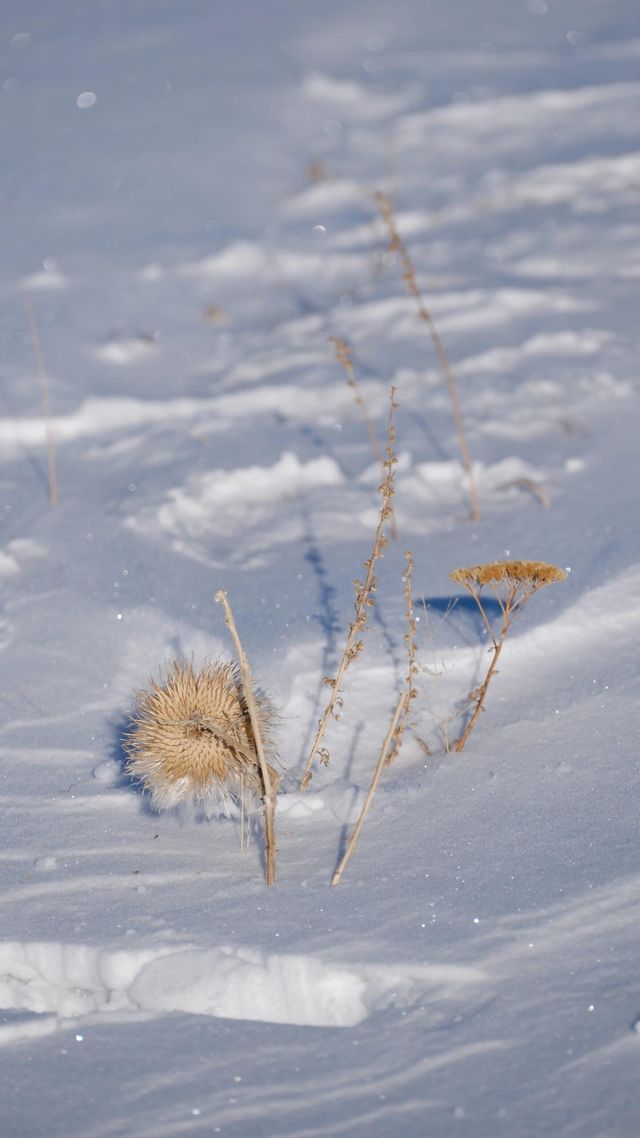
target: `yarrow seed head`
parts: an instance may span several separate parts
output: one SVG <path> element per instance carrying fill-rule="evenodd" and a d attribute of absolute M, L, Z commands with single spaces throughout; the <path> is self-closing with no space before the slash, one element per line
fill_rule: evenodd
<path fill-rule="evenodd" d="M 467 587 L 479 588 L 487 584 L 497 584 L 503 582 L 510 585 L 519 583 L 539 588 L 555 582 L 563 581 L 567 575 L 563 569 L 540 561 L 524 561 L 515 560 L 491 562 L 454 570 L 450 575 L 454 581 Z"/>
<path fill-rule="evenodd" d="M 237 664 L 204 665 L 198 672 L 190 661 L 174 661 L 169 667 L 165 678 L 151 680 L 149 688 L 137 693 L 137 704 L 126 741 L 129 773 L 149 791 L 154 809 L 168 809 L 189 802 L 209 817 L 218 813 L 230 813 L 233 802 L 245 791 L 261 791 L 261 780 L 253 734 Z M 260 691 L 254 692 L 263 744 L 273 753 L 272 734 L 275 713 L 268 699 Z"/>

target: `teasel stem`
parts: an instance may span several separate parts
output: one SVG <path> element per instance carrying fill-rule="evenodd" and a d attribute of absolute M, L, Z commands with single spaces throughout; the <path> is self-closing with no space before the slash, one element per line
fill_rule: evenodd
<path fill-rule="evenodd" d="M 264 826 L 265 832 L 265 880 L 267 885 L 274 885 L 276 878 L 276 831 L 275 826 L 276 804 L 276 796 L 274 784 L 272 780 L 269 765 L 266 760 L 260 731 L 258 711 L 254 697 L 249 663 L 241 642 L 229 600 L 225 591 L 219 590 L 215 595 L 216 602 L 221 603 L 225 614 L 225 622 L 233 639 L 239 661 L 243 692 L 250 720 L 263 787 Z"/>

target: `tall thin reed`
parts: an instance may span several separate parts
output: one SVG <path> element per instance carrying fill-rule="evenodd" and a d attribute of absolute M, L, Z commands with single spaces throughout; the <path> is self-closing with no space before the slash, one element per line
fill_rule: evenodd
<path fill-rule="evenodd" d="M 45 426 L 48 457 L 48 477 L 49 499 L 51 507 L 55 508 L 58 503 L 58 489 L 55 446 L 52 427 L 52 419 L 48 384 L 39 334 L 30 294 L 25 292 L 24 300 L 36 365 L 37 376 L 41 394 Z"/>
<path fill-rule="evenodd" d="M 348 666 L 356 660 L 364 648 L 363 634 L 367 625 L 368 611 L 375 603 L 373 597 L 377 584 L 375 571 L 377 562 L 383 555 L 388 539 L 384 531 L 391 516 L 394 487 L 394 476 L 397 460 L 394 449 L 395 436 L 393 418 L 397 405 L 395 401 L 395 387 L 390 388 L 390 404 L 387 423 L 386 457 L 384 463 L 385 478 L 379 489 L 381 504 L 371 555 L 365 562 L 366 575 L 364 582 L 357 579 L 353 581 L 355 592 L 355 617 L 350 626 L 343 654 L 335 677 L 325 677 L 324 682 L 330 689 L 330 697 L 321 719 L 306 762 L 299 788 L 304 791 L 311 780 L 313 763 L 317 756 L 324 765 L 329 765 L 330 753 L 322 742 L 330 720 L 339 718 L 342 701 L 341 685 Z"/>
<path fill-rule="evenodd" d="M 369 413 L 357 379 L 353 365 L 350 346 L 342 337 L 332 336 L 328 339 L 335 344 L 336 358 L 344 369 L 349 387 L 353 392 L 356 403 L 361 413 L 376 460 L 384 477 L 385 470 L 384 465 L 385 459 L 380 446 L 373 421 Z M 397 538 L 397 525 L 395 513 L 392 506 L 391 525 L 392 538 Z"/>
<path fill-rule="evenodd" d="M 445 348 L 418 284 L 415 266 L 409 253 L 398 232 L 392 205 L 387 195 L 377 191 L 375 197 L 389 236 L 389 250 L 398 254 L 404 270 L 403 277 L 409 292 L 415 299 L 420 319 L 426 324 L 438 357 L 440 367 L 447 385 L 463 464 L 468 480 L 471 509 L 471 519 L 476 522 L 480 516 L 476 476 L 466 436 L 454 375 Z"/>
<path fill-rule="evenodd" d="M 529 598 L 541 588 L 566 579 L 566 572 L 558 567 L 537 561 L 501 561 L 454 570 L 450 575 L 455 582 L 461 584 L 475 600 L 491 642 L 492 658 L 483 683 L 471 695 L 473 710 L 463 733 L 454 746 L 455 752 L 461 752 L 483 709 L 489 685 L 496 671 L 497 664 L 507 635 L 515 618 Z M 482 589 L 487 585 L 498 602 L 502 616 L 501 627 L 496 636 L 482 601 Z"/>
<path fill-rule="evenodd" d="M 276 835 L 275 826 L 276 804 L 276 788 L 273 783 L 271 769 L 266 760 L 260 729 L 260 714 L 255 700 L 249 664 L 240 639 L 229 600 L 225 591 L 219 590 L 215 595 L 215 600 L 223 605 L 225 616 L 225 622 L 230 631 L 237 653 L 241 676 L 244 697 L 249 715 L 262 783 L 265 833 L 265 879 L 267 885 L 274 885 L 276 877 Z"/>
<path fill-rule="evenodd" d="M 407 565 L 404 591 L 408 629 L 405 639 L 407 644 L 408 668 L 405 685 L 397 701 L 380 753 L 362 809 L 339 864 L 331 880 L 331 886 L 339 884 L 350 859 L 354 851 L 365 820 L 373 801 L 384 768 L 390 765 L 398 755 L 411 705 L 417 694 L 413 681 L 417 669 L 415 647 L 415 637 L 416 625 L 413 611 L 412 592 L 414 563 L 412 553 L 406 552 Z"/>

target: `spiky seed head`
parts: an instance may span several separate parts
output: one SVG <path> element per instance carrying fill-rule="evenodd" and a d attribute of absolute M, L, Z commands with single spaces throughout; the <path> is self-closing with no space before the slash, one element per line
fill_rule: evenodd
<path fill-rule="evenodd" d="M 205 665 L 197 671 L 191 661 L 174 661 L 159 680 L 152 679 L 148 688 L 137 693 L 137 703 L 126 743 L 128 772 L 149 791 L 154 809 L 171 808 L 182 803 L 191 803 L 209 816 L 219 812 L 229 813 L 232 801 L 244 790 L 260 791 L 261 782 L 255 743 L 238 667 L 234 664 Z M 273 708 L 261 691 L 254 691 L 261 735 L 266 752 L 272 751 Z"/>

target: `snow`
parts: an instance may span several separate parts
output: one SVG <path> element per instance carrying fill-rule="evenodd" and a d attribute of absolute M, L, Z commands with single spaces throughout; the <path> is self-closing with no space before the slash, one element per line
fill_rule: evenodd
<path fill-rule="evenodd" d="M 5 0 L 2 43 L 4 257 L 0 266 L 1 381 L 0 648 L 4 662 L 0 727 L 1 871 L 0 1028 L 3 1138 L 322 1138 L 424 1138 L 638 1138 L 638 814 L 637 651 L 640 604 L 638 325 L 634 284 L 640 272 L 639 32 L 635 0 L 523 2 L 504 0 L 231 3 Z M 123 768 L 132 695 L 173 658 L 231 659 L 232 645 L 214 594 L 227 589 L 255 677 L 278 709 L 278 883 L 264 886 L 260 814 L 207 821 L 179 811 L 156 813 Z M 400 536 L 385 551 L 364 651 L 346 675 L 341 713 L 324 738 L 331 757 L 304 793 L 297 785 L 353 615 L 353 580 L 362 576 L 377 521 L 380 471 L 329 336 L 348 339 L 363 398 L 383 442 L 390 383 L 397 387 L 395 512 Z M 510 633 L 481 718 L 461 755 L 444 748 L 459 736 L 465 699 L 487 669 L 487 636 L 477 609 L 448 578 L 453 568 L 506 557 L 541 559 L 571 570 L 568 578 L 532 598 Z M 414 553 L 419 693 L 400 756 L 386 772 L 341 885 L 328 885 L 360 810 L 407 669 L 402 581 L 405 548 Z M 388 247 L 373 195 L 386 190 L 453 367 L 479 488 L 481 519 L 473 524 L 450 405 L 431 343 Z M 25 296 L 32 302 L 52 415 L 45 416 Z M 59 505 L 49 506 L 47 427 L 56 446 Z"/>

